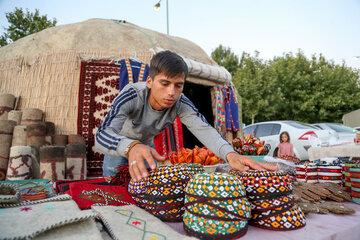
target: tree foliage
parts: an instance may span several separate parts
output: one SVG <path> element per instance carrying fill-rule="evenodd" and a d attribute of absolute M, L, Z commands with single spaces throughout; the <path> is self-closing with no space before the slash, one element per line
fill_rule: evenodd
<path fill-rule="evenodd" d="M 4 46 L 21 38 L 26 36 L 40 31 L 47 28 L 55 26 L 58 21 L 54 18 L 53 20 L 49 20 L 46 15 L 40 16 L 39 10 L 36 8 L 34 14 L 27 9 L 25 13 L 22 8 L 15 8 L 14 12 L 7 12 L 6 17 L 9 23 L 9 27 L 4 29 L 6 30 L 0 38 L 0 46 Z"/>
<path fill-rule="evenodd" d="M 236 71 L 238 67 L 239 63 L 239 58 L 234 54 L 230 48 L 225 47 L 221 45 L 218 46 L 211 54 L 212 59 L 216 61 L 219 65 L 224 67 L 231 73 L 229 74 L 234 74 Z"/>
<path fill-rule="evenodd" d="M 327 61 L 323 55 L 318 56 L 314 55 L 309 59 L 299 50 L 297 54 L 287 53 L 280 57 L 276 57 L 271 60 L 265 61 L 259 58 L 259 53 L 257 52 L 252 56 L 246 52 L 242 54 L 239 65 L 233 77 L 233 81 L 242 99 L 243 119 L 246 124 L 263 121 L 278 120 L 296 120 L 309 123 L 318 122 L 341 122 L 343 114 L 360 108 L 360 91 L 359 70 L 347 67 L 344 63 L 340 65 L 336 64 L 332 61 Z"/>

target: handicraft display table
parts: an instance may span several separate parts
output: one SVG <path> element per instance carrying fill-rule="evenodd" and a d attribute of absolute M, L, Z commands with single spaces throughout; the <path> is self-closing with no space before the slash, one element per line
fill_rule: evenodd
<path fill-rule="evenodd" d="M 360 144 L 348 144 L 346 145 L 342 145 L 327 147 L 313 147 L 309 148 L 308 152 L 309 156 L 309 160 L 312 161 L 322 158 L 331 157 L 360 157 Z"/>

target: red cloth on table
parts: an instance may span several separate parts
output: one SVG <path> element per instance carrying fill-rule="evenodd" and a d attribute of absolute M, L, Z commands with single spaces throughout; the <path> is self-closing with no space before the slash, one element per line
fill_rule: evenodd
<path fill-rule="evenodd" d="M 80 182 L 76 183 L 70 183 L 70 191 L 69 193 L 72 197 L 75 202 L 76 202 L 80 209 L 89 209 L 94 204 L 98 203 L 106 205 L 121 206 L 129 204 L 135 204 L 135 203 L 129 194 L 127 188 L 123 186 L 102 185 L 98 184 L 90 184 Z"/>

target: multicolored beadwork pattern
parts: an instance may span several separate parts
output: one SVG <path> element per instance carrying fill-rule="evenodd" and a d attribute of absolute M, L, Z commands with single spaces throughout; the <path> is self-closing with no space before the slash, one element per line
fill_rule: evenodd
<path fill-rule="evenodd" d="M 294 203 L 295 200 L 293 196 L 291 195 L 287 196 L 281 196 L 277 198 L 269 199 L 254 201 L 251 202 L 251 210 L 254 212 L 261 210 L 263 210 L 262 211 L 276 208 L 280 206 L 285 205 L 290 203 Z"/>
<path fill-rule="evenodd" d="M 184 228 L 188 233 L 201 239 L 230 239 L 242 236 L 247 230 L 247 223 L 250 218 L 250 204 L 246 197 L 246 193 L 244 187 L 238 178 L 230 174 L 214 172 L 216 173 L 204 173 L 195 175 L 189 182 L 186 188 L 185 201 L 186 210 L 183 218 L 184 224 Z"/>
<path fill-rule="evenodd" d="M 203 167 L 199 164 L 175 164 L 177 165 L 163 166 L 159 167 L 154 170 L 150 171 L 150 176 L 137 182 L 131 180 L 128 187 L 128 190 L 130 194 L 139 207 L 143 208 L 152 214 L 164 221 L 181 221 L 184 210 L 184 192 L 188 182 L 193 175 L 204 172 Z"/>
<path fill-rule="evenodd" d="M 268 218 L 257 221 L 250 221 L 251 224 L 259 227 L 271 230 L 283 231 L 292 230 L 298 229 L 305 226 L 306 222 L 305 216 L 301 209 L 295 206 L 290 209 L 290 210 L 282 212 L 283 213 Z"/>
<path fill-rule="evenodd" d="M 201 239 L 233 239 L 243 236 L 247 231 L 247 221 L 243 220 L 237 221 L 229 221 L 209 219 L 210 218 L 197 216 L 185 211 L 183 219 L 184 223 L 184 230 L 191 235 L 195 236 Z"/>
<path fill-rule="evenodd" d="M 216 173 L 204 174 L 199 174 L 195 176 L 189 181 L 188 185 L 185 190 L 187 195 L 201 197 L 216 199 L 237 199 L 243 196 L 247 196 L 243 184 L 237 178 L 232 175 L 223 173 L 219 173 L 215 172 Z"/>
<path fill-rule="evenodd" d="M 249 197 L 253 196 L 257 196 L 262 195 L 260 196 L 273 195 L 283 195 L 292 193 L 292 188 L 291 181 L 288 174 L 282 171 L 275 172 L 263 171 L 249 171 L 244 173 L 240 176 L 242 181 L 245 186 L 247 194 Z"/>
<path fill-rule="evenodd" d="M 150 176 L 145 180 L 146 182 L 146 186 L 156 186 L 163 185 L 176 182 L 180 182 L 189 181 L 190 178 L 195 174 L 204 172 L 204 171 L 203 167 L 199 164 L 174 164 L 176 165 L 161 166 L 150 172 Z"/>
<path fill-rule="evenodd" d="M 240 178 L 244 185 L 251 203 L 252 215 L 252 219 L 248 222 L 252 225 L 262 228 L 279 231 L 288 230 L 294 230 L 305 226 L 305 216 L 301 210 L 301 209 L 294 205 L 294 197 L 290 195 L 292 192 L 292 185 L 289 177 L 285 172 L 281 171 L 269 172 L 271 171 L 249 171 L 244 173 L 234 173 Z"/>

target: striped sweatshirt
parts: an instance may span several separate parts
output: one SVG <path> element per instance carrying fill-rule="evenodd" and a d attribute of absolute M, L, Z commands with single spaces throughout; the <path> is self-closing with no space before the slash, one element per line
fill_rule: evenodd
<path fill-rule="evenodd" d="M 95 139 L 95 147 L 104 153 L 115 156 L 125 156 L 124 151 L 131 142 L 137 140 L 147 145 L 151 144 L 155 136 L 164 130 L 167 126 L 172 124 L 176 117 L 179 117 L 181 121 L 192 133 L 200 142 L 216 155 L 222 159 L 226 160 L 226 154 L 234 151 L 230 143 L 225 140 L 222 135 L 207 122 L 205 118 L 197 109 L 191 101 L 182 93 L 176 103 L 170 108 L 159 111 L 153 109 L 149 102 L 150 89 L 147 87 L 145 82 L 127 84 L 113 102 L 109 111 L 98 128 Z"/>

